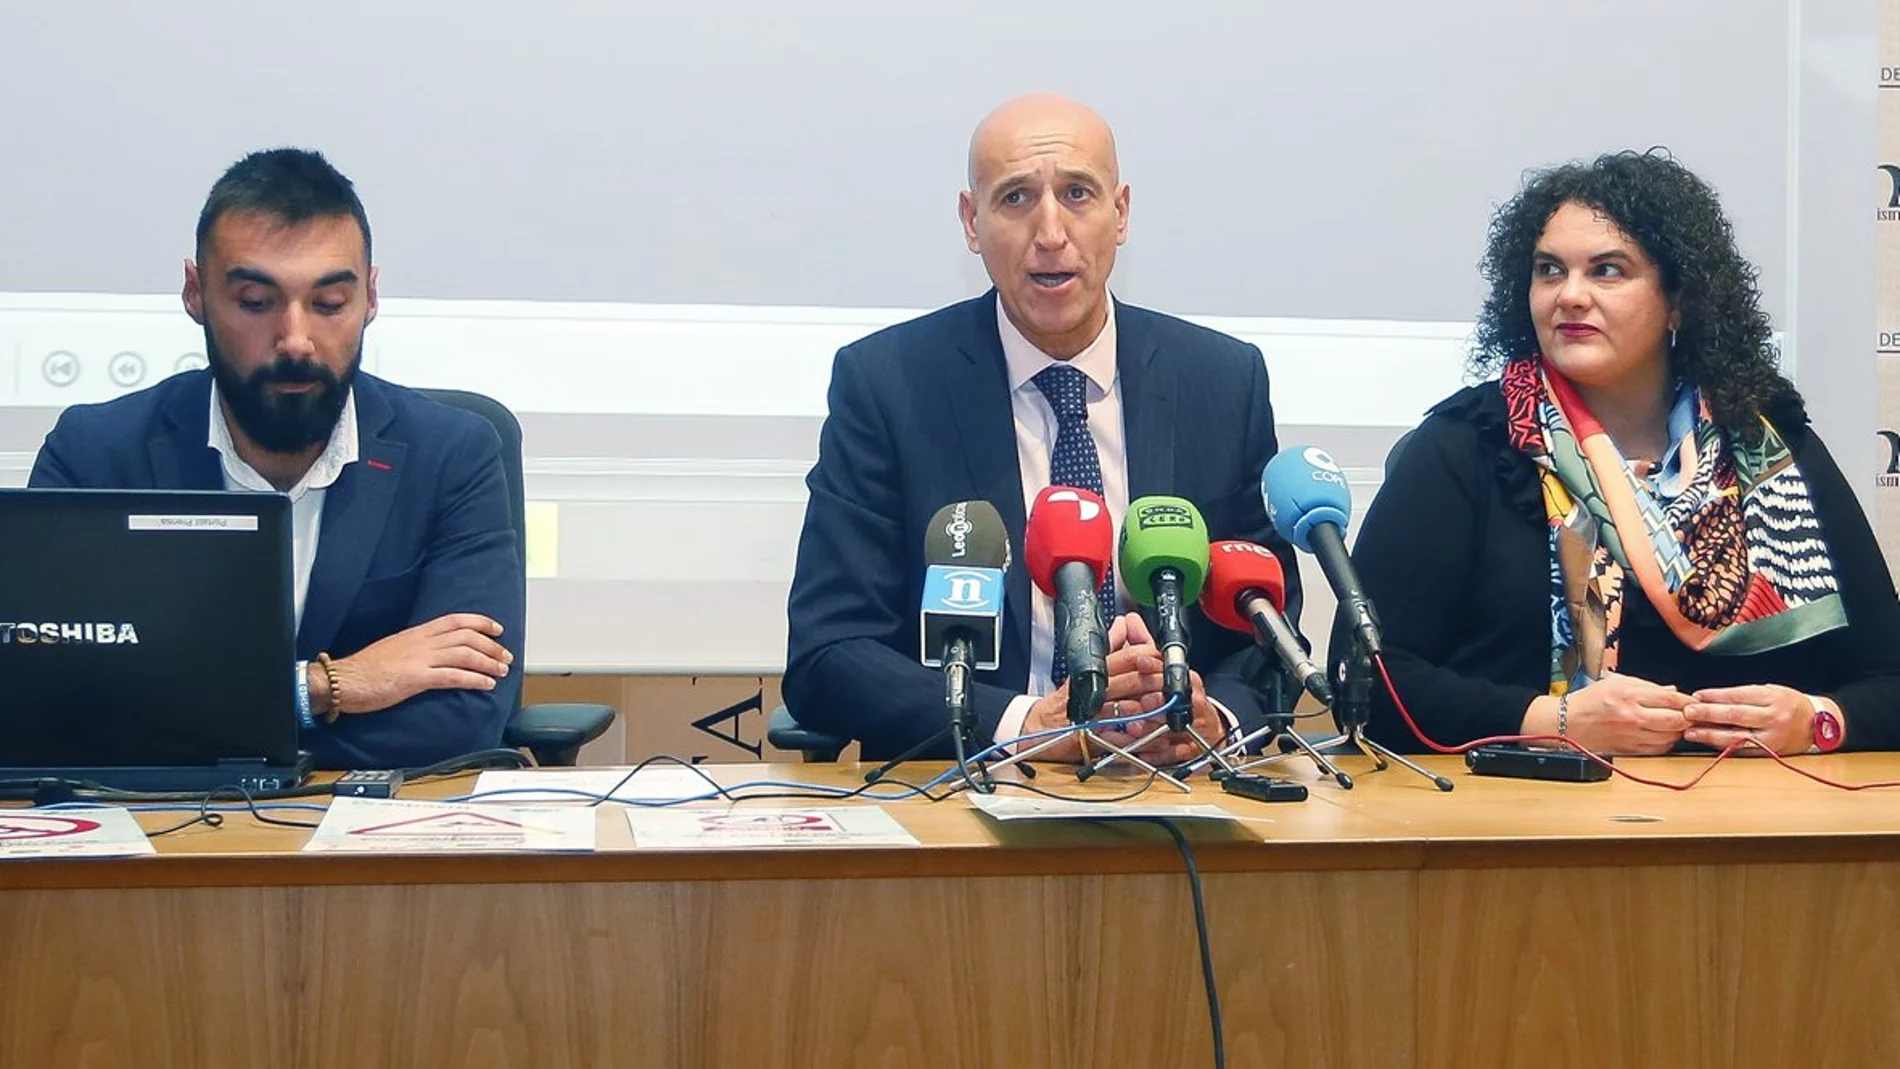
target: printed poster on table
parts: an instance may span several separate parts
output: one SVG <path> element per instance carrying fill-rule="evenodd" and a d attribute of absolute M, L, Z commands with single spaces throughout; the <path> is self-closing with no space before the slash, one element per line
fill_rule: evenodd
<path fill-rule="evenodd" d="M 917 846 L 918 841 L 880 806 L 862 805 L 824 808 L 787 808 L 765 807 L 629 809 L 626 816 L 638 849 L 690 850 L 697 849 Z"/>
<path fill-rule="evenodd" d="M 103 857 L 148 855 L 156 853 L 152 843 L 129 811 L 118 807 L 94 808 L 24 809 L 0 810 L 0 860 L 9 859 L 64 857 Z"/>
<path fill-rule="evenodd" d="M 584 852 L 594 850 L 597 810 L 588 806 L 519 806 L 456 804 L 417 801 L 343 797 L 332 801 L 320 825 L 304 848 L 306 852 L 409 853 L 468 852 Z"/>

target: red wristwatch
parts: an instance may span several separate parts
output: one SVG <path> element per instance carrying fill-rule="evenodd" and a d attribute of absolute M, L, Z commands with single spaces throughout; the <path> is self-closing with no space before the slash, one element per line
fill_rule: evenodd
<path fill-rule="evenodd" d="M 1844 730 L 1839 716 L 1816 700 L 1811 724 L 1812 734 L 1812 744 L 1808 752 L 1812 754 L 1832 753 L 1841 746 L 1844 736 Z"/>

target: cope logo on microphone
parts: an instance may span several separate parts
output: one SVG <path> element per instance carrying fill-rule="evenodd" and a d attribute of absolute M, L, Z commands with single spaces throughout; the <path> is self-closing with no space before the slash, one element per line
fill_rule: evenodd
<path fill-rule="evenodd" d="M 1145 506 L 1137 512 L 1135 519 L 1138 527 L 1143 530 L 1171 527 L 1192 527 L 1194 523 L 1193 515 L 1190 509 L 1174 505 L 1157 504 Z"/>
<path fill-rule="evenodd" d="M 1316 447 L 1307 447 L 1302 454 L 1304 460 L 1314 469 L 1311 474 L 1312 481 L 1332 484 L 1345 487 L 1346 483 L 1342 470 L 1328 453 Z"/>

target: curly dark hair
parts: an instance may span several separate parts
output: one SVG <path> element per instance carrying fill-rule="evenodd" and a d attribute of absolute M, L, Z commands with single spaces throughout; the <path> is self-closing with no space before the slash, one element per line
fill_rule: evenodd
<path fill-rule="evenodd" d="M 1468 365 L 1481 378 L 1497 373 L 1508 361 L 1529 358 L 1540 348 L 1529 305 L 1533 252 L 1550 217 L 1566 203 L 1577 203 L 1603 213 L 1659 266 L 1665 291 L 1681 315 L 1671 358 L 1674 375 L 1698 388 L 1717 422 L 1752 443 L 1760 437 L 1759 414 L 1771 408 L 1778 419 L 1806 421 L 1798 391 L 1779 371 L 1768 316 L 1760 309 L 1756 269 L 1736 248 L 1733 231 L 1712 188 L 1660 148 L 1643 153 L 1624 151 L 1533 173 L 1521 190 L 1494 214 L 1480 271 L 1490 286 L 1477 326 Z"/>

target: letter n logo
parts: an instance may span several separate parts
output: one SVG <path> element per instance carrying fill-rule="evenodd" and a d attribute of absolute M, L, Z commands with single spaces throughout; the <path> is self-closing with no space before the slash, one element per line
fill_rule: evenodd
<path fill-rule="evenodd" d="M 983 603 L 983 593 L 980 579 L 968 576 L 950 576 L 951 589 L 948 599 L 949 603 L 960 607 L 979 606 Z"/>

